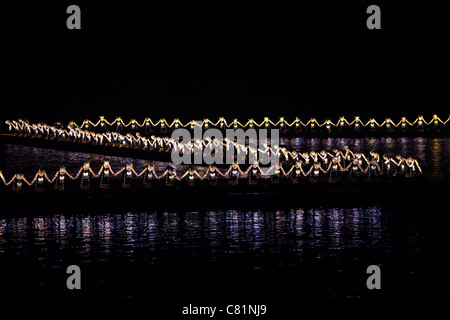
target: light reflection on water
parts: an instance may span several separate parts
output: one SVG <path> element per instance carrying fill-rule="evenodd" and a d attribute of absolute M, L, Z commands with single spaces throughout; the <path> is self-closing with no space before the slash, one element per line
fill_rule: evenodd
<path fill-rule="evenodd" d="M 47 255 L 48 247 L 56 246 L 57 250 L 72 250 L 85 262 L 113 254 L 117 254 L 132 259 L 134 251 L 139 248 L 163 250 L 170 248 L 197 248 L 210 251 L 212 261 L 216 260 L 218 256 L 232 254 L 242 250 L 263 251 L 278 254 L 285 250 L 290 251 L 298 264 L 302 262 L 303 251 L 308 251 L 313 259 L 332 258 L 349 248 L 388 249 L 390 242 L 390 236 L 385 217 L 379 207 L 344 209 L 294 209 L 287 211 L 243 211 L 171 212 L 130 213 L 125 214 L 82 216 L 66 216 L 62 214 L 53 216 L 9 218 L 0 219 L 0 254 L 8 251 L 23 255 L 38 248 L 37 256 L 42 262 L 58 265 L 57 261 L 50 262 L 58 255 Z"/>
<path fill-rule="evenodd" d="M 181 291 L 195 285 L 197 297 L 207 297 L 211 294 L 223 297 L 235 296 L 237 289 L 242 297 L 264 296 L 277 297 L 277 290 L 285 290 L 282 297 L 308 297 L 315 288 L 314 297 L 365 297 L 371 294 L 365 287 L 367 265 L 378 264 L 404 281 L 400 283 L 391 278 L 383 283 L 391 286 L 387 293 L 394 296 L 399 293 L 391 289 L 401 285 L 403 295 L 410 293 L 407 285 L 410 281 L 419 287 L 411 295 L 416 297 L 429 292 L 423 283 L 428 283 L 431 269 L 438 276 L 447 267 L 448 247 L 448 214 L 436 215 L 430 220 L 427 210 L 422 218 L 413 218 L 420 212 L 409 206 L 409 213 L 378 206 L 364 206 L 320 208 L 316 207 L 270 210 L 139 211 L 118 209 L 91 214 L 85 209 L 79 214 L 48 214 L 36 216 L 18 212 L 7 217 L 0 215 L 0 273 L 9 276 L 1 281 L 7 295 L 16 287 L 22 290 L 15 294 L 20 298 L 23 294 L 70 295 L 65 286 L 67 265 L 79 264 L 88 278 L 82 283 L 91 286 L 82 293 L 94 298 L 98 294 L 113 297 L 133 296 L 170 298 L 180 292 L 180 297 L 190 297 L 190 291 Z M 429 285 L 447 287 L 435 276 Z M 138 286 L 143 282 L 152 289 Z"/>

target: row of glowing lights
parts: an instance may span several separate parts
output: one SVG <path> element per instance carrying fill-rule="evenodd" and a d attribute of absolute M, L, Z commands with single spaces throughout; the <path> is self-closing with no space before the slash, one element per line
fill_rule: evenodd
<path fill-rule="evenodd" d="M 304 163 L 299 161 L 292 165 L 288 171 L 284 170 L 283 165 L 279 164 L 271 167 L 267 170 L 263 171 L 257 162 L 251 165 L 244 171 L 240 167 L 237 163 L 232 164 L 224 174 L 216 166 L 209 166 L 204 175 L 200 175 L 195 168 L 190 167 L 180 176 L 177 175 L 176 170 L 170 167 L 163 172 L 160 176 L 156 172 L 153 165 L 149 164 L 139 173 L 136 172 L 131 162 L 116 172 L 115 173 L 108 161 L 105 161 L 96 174 L 91 167 L 89 162 L 86 162 L 79 170 L 76 175 L 72 175 L 67 171 L 65 167 L 61 167 L 50 180 L 45 170 L 39 170 L 35 175 L 31 181 L 27 180 L 22 173 L 17 173 L 7 182 L 1 170 L 0 172 L 0 178 L 7 187 L 15 181 L 18 183 L 24 182 L 30 186 L 36 182 L 39 184 L 44 184 L 44 177 L 50 184 L 58 180 L 63 183 L 66 175 L 71 179 L 76 181 L 80 176 L 84 179 L 90 179 L 91 175 L 96 178 L 108 178 L 117 176 L 124 171 L 124 178 L 140 177 L 147 172 L 147 179 L 159 179 L 166 177 L 171 180 L 181 180 L 187 176 L 189 180 L 193 180 L 197 178 L 203 180 L 208 178 L 215 179 L 219 176 L 225 178 L 238 177 L 239 174 L 246 176 L 253 175 L 268 175 L 272 169 L 277 177 L 282 174 L 285 178 L 295 171 L 296 177 L 302 174 L 306 177 L 312 172 L 315 176 L 319 176 L 320 172 L 325 174 L 329 172 L 337 172 L 358 171 L 365 174 L 372 171 L 379 172 L 381 171 L 379 164 L 372 161 L 364 170 L 361 165 L 362 163 L 362 158 L 353 158 L 346 168 L 342 166 L 340 161 L 331 161 L 325 170 L 319 162 L 314 162 L 307 171 L 303 170 Z M 417 162 L 402 158 L 398 163 L 393 159 L 386 159 L 385 164 L 386 170 L 391 171 L 391 161 L 403 171 L 408 167 L 412 172 L 416 172 L 416 165 L 419 172 L 423 172 Z M 324 162 L 326 168 L 327 162 Z"/>
<path fill-rule="evenodd" d="M 112 122 L 107 121 L 104 116 L 100 116 L 100 119 L 95 123 L 90 120 L 84 120 L 81 126 L 77 125 L 75 121 L 71 121 L 70 124 L 78 127 L 87 127 L 91 125 L 95 127 L 99 126 L 119 124 L 125 127 L 131 126 L 133 129 L 137 126 L 142 127 L 156 126 L 160 125 L 162 129 L 166 126 L 170 128 L 176 128 L 189 126 L 193 129 L 195 125 L 207 128 L 210 125 L 222 128 L 228 128 L 232 127 L 236 128 L 239 126 L 244 128 L 262 127 L 262 126 L 269 127 L 270 125 L 283 127 L 286 126 L 290 127 L 309 126 L 313 127 L 316 125 L 319 127 L 325 126 L 328 128 L 355 124 L 356 128 L 360 125 L 375 128 L 375 126 L 381 127 L 386 125 L 389 129 L 391 125 L 395 127 L 406 127 L 407 124 L 411 126 L 417 123 L 419 127 L 432 124 L 437 125 L 441 123 L 445 125 L 450 119 L 450 114 L 448 119 L 444 121 L 440 119 L 437 115 L 433 115 L 432 119 L 427 122 L 422 116 L 418 116 L 413 122 L 408 121 L 406 117 L 402 117 L 398 123 L 394 123 L 390 118 L 386 118 L 381 124 L 372 118 L 365 123 L 357 116 L 350 122 L 344 117 L 340 117 L 336 124 L 330 120 L 326 120 L 321 124 L 314 118 L 309 119 L 305 124 L 297 117 L 294 121 L 290 123 L 285 120 L 284 117 L 280 117 L 278 121 L 274 122 L 267 117 L 259 124 L 253 119 L 249 119 L 244 125 L 235 118 L 230 124 L 222 117 L 215 123 L 208 119 L 204 119 L 199 125 L 199 122 L 192 120 L 184 124 L 177 118 L 170 124 L 163 118 L 154 123 L 150 118 L 146 118 L 141 124 L 135 119 L 130 120 L 126 125 L 120 116 Z"/>
<path fill-rule="evenodd" d="M 126 140 L 131 145 L 137 147 L 142 145 L 144 149 L 161 147 L 164 151 L 177 150 L 181 152 L 198 150 L 202 150 L 212 146 L 217 147 L 220 145 L 229 149 L 231 144 L 235 148 L 244 151 L 247 155 L 249 151 L 252 153 L 260 152 L 265 153 L 273 153 L 279 156 L 281 151 L 286 152 L 285 148 L 279 148 L 274 146 L 275 151 L 266 144 L 263 144 L 266 149 L 253 148 L 225 138 L 221 141 L 216 139 L 212 139 L 208 137 L 204 140 L 198 139 L 186 142 L 181 142 L 168 137 L 157 137 L 153 135 L 149 138 L 143 137 L 137 132 L 134 136 L 130 133 L 124 135 L 115 132 L 97 133 L 75 127 L 69 125 L 68 130 L 44 124 L 29 124 L 22 120 L 17 121 L 15 120 L 11 121 L 7 120 L 5 123 L 9 126 L 9 132 L 13 129 L 19 133 L 25 131 L 31 135 L 35 133 L 50 135 L 50 131 L 54 134 L 58 134 L 60 139 L 68 139 L 72 138 L 97 143 L 102 145 L 105 139 L 109 143 L 118 143 L 126 147 Z"/>
<path fill-rule="evenodd" d="M 156 137 L 152 135 L 150 138 L 143 137 L 137 132 L 135 136 L 130 133 L 124 135 L 115 132 L 99 133 L 92 132 L 75 127 L 68 126 L 68 130 L 62 128 L 58 128 L 44 124 L 29 124 L 23 120 L 15 121 L 11 121 L 7 120 L 6 122 L 9 126 L 10 132 L 13 128 L 16 132 L 27 131 L 30 135 L 32 132 L 50 135 L 50 131 L 54 134 L 58 133 L 58 139 L 62 139 L 66 140 L 72 138 L 82 140 L 102 145 L 105 139 L 110 143 L 119 143 L 119 146 L 126 146 L 126 140 L 131 145 L 138 148 L 142 146 L 143 149 L 160 148 L 167 152 L 172 150 L 182 152 L 195 152 L 195 150 L 202 150 L 214 145 L 215 148 L 221 145 L 229 149 L 231 145 L 238 150 L 243 150 L 247 156 L 250 152 L 256 156 L 257 152 L 270 154 L 271 153 L 280 156 L 280 151 L 283 152 L 286 158 L 291 154 L 293 158 L 297 157 L 296 152 L 291 153 L 283 148 L 274 147 L 273 149 L 266 144 L 263 145 L 265 149 L 255 148 L 224 138 L 225 142 L 214 139 L 207 138 L 204 140 L 197 139 L 187 142 L 180 142 L 167 137 Z"/>
<path fill-rule="evenodd" d="M 58 139 L 63 139 L 67 140 L 71 138 L 96 143 L 102 145 L 105 139 L 109 143 L 119 143 L 119 146 L 126 146 L 126 142 L 135 147 L 140 147 L 142 144 L 142 149 L 162 148 L 162 151 L 169 151 L 173 150 L 181 152 L 200 150 L 205 149 L 213 145 L 217 147 L 221 145 L 229 149 L 232 144 L 234 148 L 244 151 L 248 156 L 248 152 L 255 154 L 258 152 L 267 153 L 273 153 L 279 156 L 281 151 L 286 152 L 283 148 L 273 147 L 280 150 L 273 151 L 273 149 L 264 144 L 265 149 L 255 148 L 241 144 L 231 140 L 224 138 L 225 142 L 214 139 L 208 138 L 204 140 L 198 139 L 194 139 L 194 141 L 184 142 L 180 142 L 167 137 L 156 137 L 153 135 L 149 138 L 143 137 L 137 132 L 134 136 L 130 133 L 124 135 L 115 132 L 97 133 L 75 127 L 69 126 L 68 130 L 44 124 L 29 124 L 23 120 L 15 121 L 11 121 L 7 120 L 6 123 L 9 127 L 9 132 L 13 129 L 17 132 L 25 131 L 29 134 L 36 133 L 45 134 L 49 136 L 51 132 L 58 135 Z"/>
<path fill-rule="evenodd" d="M 237 143 L 224 137 L 225 142 L 208 138 L 205 140 L 196 139 L 192 142 L 180 142 L 167 137 L 156 137 L 152 135 L 150 138 L 141 137 L 137 132 L 136 137 L 129 133 L 125 136 L 115 132 L 101 133 L 95 133 L 77 128 L 68 127 L 69 131 L 51 126 L 40 124 L 29 124 L 23 120 L 15 121 L 7 121 L 10 130 L 14 129 L 17 131 L 26 129 L 29 133 L 37 131 L 48 135 L 50 131 L 69 137 L 77 138 L 83 140 L 84 136 L 90 142 L 95 142 L 101 145 L 105 138 L 110 144 L 113 140 L 117 143 L 118 139 L 122 145 L 126 139 L 132 145 L 139 147 L 141 142 L 144 149 L 148 147 L 161 147 L 165 151 L 171 151 L 166 148 L 185 153 L 185 148 L 192 152 L 206 148 L 214 144 L 214 147 L 221 145 L 229 149 L 231 144 L 237 150 L 243 150 L 246 156 L 250 153 L 256 156 L 258 152 L 279 157 L 283 154 L 285 160 L 299 161 L 301 157 L 308 164 L 310 158 L 317 162 L 318 155 L 326 164 L 328 155 L 334 160 L 340 161 L 340 156 L 344 159 L 350 160 L 350 155 L 355 158 L 364 159 L 367 163 L 375 161 L 377 164 L 379 160 L 379 155 L 371 150 L 370 154 L 373 160 L 369 161 L 362 153 L 353 153 L 346 145 L 344 148 L 345 154 L 335 148 L 332 154 L 324 150 L 317 152 L 313 151 L 300 153 L 296 151 L 290 151 L 283 147 L 279 148 L 278 146 L 270 147 L 264 144 L 265 149 L 255 148 Z M 397 156 L 398 161 L 413 162 L 420 168 L 417 160 L 410 157 L 405 159 L 400 156 Z M 386 161 L 396 161 L 383 154 L 383 159 L 389 159 Z"/>

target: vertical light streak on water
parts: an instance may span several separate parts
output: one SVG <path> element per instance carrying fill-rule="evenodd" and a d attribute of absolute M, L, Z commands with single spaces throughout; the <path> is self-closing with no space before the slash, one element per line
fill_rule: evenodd
<path fill-rule="evenodd" d="M 430 172 L 433 177 L 441 177 L 443 174 L 443 163 L 442 165 L 443 157 L 442 155 L 443 151 L 443 139 L 441 138 L 433 138 L 431 139 L 430 148 L 430 155 L 431 153 L 430 166 L 431 170 Z"/>

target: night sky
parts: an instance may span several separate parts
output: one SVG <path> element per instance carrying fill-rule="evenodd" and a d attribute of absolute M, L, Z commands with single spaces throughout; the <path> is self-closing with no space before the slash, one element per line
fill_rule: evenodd
<path fill-rule="evenodd" d="M 36 3 L 30 4 L 2 5 L 2 71 L 1 118 L 24 118 L 40 121 L 97 119 L 100 115 L 141 120 L 145 117 L 190 120 L 224 116 L 228 119 L 261 119 L 265 116 L 307 119 L 312 116 L 322 120 L 343 115 L 351 118 L 355 116 L 399 119 L 403 115 L 414 117 L 419 114 L 429 117 L 436 112 L 444 118 L 449 115 L 450 57 L 448 11 L 442 4 L 415 5 L 411 2 L 393 4 L 381 2 L 328 3 L 284 5 L 259 1 L 249 5 L 225 1 L 187 2 L 183 5 L 163 1 L 163 5 L 154 2 L 144 7 L 141 1 L 133 3 L 128 1 L 120 5 L 77 2 L 62 2 L 53 5 Z M 66 7 L 75 3 L 81 7 L 81 30 L 68 30 L 66 26 Z M 366 9 L 372 3 L 381 7 L 381 30 L 367 30 L 366 25 Z"/>

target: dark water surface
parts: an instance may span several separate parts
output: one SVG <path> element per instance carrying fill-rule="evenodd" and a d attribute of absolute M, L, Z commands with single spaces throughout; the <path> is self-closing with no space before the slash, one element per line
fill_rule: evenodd
<path fill-rule="evenodd" d="M 0 269 L 3 276 L 1 295 L 7 297 L 41 297 L 62 298 L 77 297 L 100 298 L 259 298 L 285 299 L 308 298 L 447 298 L 449 257 L 450 248 L 447 234 L 440 234 L 448 229 L 448 212 L 400 212 L 396 209 L 374 206 L 358 207 L 345 208 L 300 208 L 274 211 L 270 210 L 242 211 L 231 210 L 203 211 L 114 212 L 106 213 L 64 213 L 30 216 L 19 215 L 0 218 Z M 82 271 L 82 291 L 68 291 L 65 286 L 67 265 L 79 265 Z M 372 264 L 380 265 L 382 272 L 382 290 L 375 292 L 366 288 L 366 268 Z"/>
<path fill-rule="evenodd" d="M 336 205 L 331 201 L 306 202 L 300 197 L 283 204 L 274 196 L 270 207 L 238 198 L 232 203 L 222 203 L 210 208 L 195 209 L 195 200 L 184 208 L 178 199 L 161 199 L 168 206 L 154 205 L 155 199 L 138 201 L 139 206 L 125 198 L 116 206 L 84 207 L 82 201 L 78 204 L 44 203 L 2 208 L 0 212 L 0 251 L 1 297 L 82 298 L 142 298 L 183 299 L 206 298 L 302 299 L 431 298 L 450 298 L 448 271 L 450 267 L 450 211 L 445 189 L 436 194 L 416 192 L 413 196 L 400 190 L 387 201 L 379 193 L 368 201 L 358 201 L 358 194 L 349 194 Z M 331 149 L 344 144 L 357 151 L 373 150 L 392 155 L 414 156 L 425 161 L 429 174 L 449 176 L 450 168 L 450 138 L 368 138 L 364 139 L 307 139 L 296 142 L 298 149 Z M 6 145 L 1 150 L 1 169 L 7 174 L 18 168 L 30 175 L 40 168 L 55 170 L 61 165 L 66 165 L 69 171 L 75 171 L 85 161 L 90 161 L 95 170 L 105 160 L 110 160 L 114 169 L 132 161 L 138 171 L 147 161 Z M 80 266 L 82 273 L 82 290 L 72 292 L 66 288 L 66 267 L 73 264 Z M 382 271 L 382 289 L 375 291 L 366 288 L 367 266 L 378 264 Z M 156 163 L 162 170 L 166 164 Z"/>

